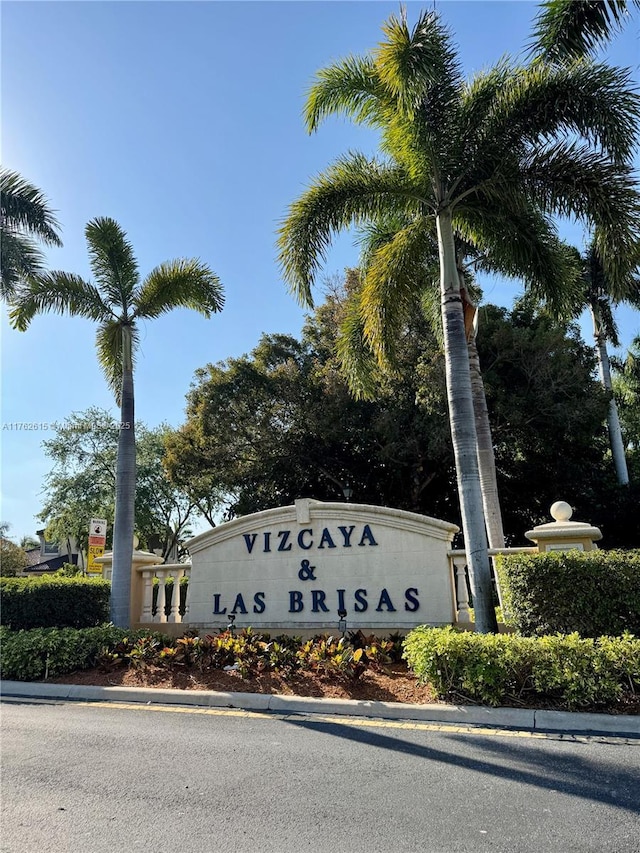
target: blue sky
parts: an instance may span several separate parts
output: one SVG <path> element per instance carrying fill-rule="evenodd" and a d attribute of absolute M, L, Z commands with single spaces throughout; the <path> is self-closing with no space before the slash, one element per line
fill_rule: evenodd
<path fill-rule="evenodd" d="M 305 92 L 316 70 L 350 53 L 363 53 L 380 41 L 382 21 L 398 9 L 398 3 L 372 2 L 17 2 L 2 2 L 2 164 L 22 174 L 45 191 L 62 224 L 64 247 L 47 252 L 50 266 L 90 277 L 83 226 L 95 216 L 112 216 L 123 226 L 133 244 L 143 275 L 165 259 L 199 256 L 220 276 L 226 291 L 226 309 L 208 321 L 189 311 L 179 311 L 144 325 L 136 378 L 136 416 L 152 426 L 165 421 L 176 427 L 184 420 L 185 396 L 197 368 L 251 350 L 263 332 L 299 333 L 304 313 L 285 290 L 275 260 L 275 232 L 288 207 L 314 175 L 349 148 L 374 153 L 376 136 L 341 120 L 330 120 L 312 137 L 307 136 L 300 118 Z M 36 531 L 43 479 L 50 466 L 39 444 L 53 432 L 5 428 L 13 423 L 52 423 L 93 405 L 117 411 L 96 363 L 92 323 L 53 315 L 36 318 L 26 334 L 11 330 L 2 308 L 2 450 L 1 519 L 11 522 L 13 537 Z M 452 30 L 468 75 L 491 65 L 505 53 L 516 55 L 526 46 L 537 5 L 527 2 L 438 2 L 436 6 Z M 638 69 L 638 17 L 607 51 L 611 62 Z M 325 271 L 330 275 L 357 263 L 357 250 L 346 236 L 336 241 Z M 492 279 L 485 284 L 485 300 L 510 305 L 518 285 Z M 626 310 L 618 313 L 624 343 L 640 332 L 639 313 Z M 407 3 L 411 22 L 424 4 Z M 568 235 L 580 244 L 581 232 L 573 229 Z"/>

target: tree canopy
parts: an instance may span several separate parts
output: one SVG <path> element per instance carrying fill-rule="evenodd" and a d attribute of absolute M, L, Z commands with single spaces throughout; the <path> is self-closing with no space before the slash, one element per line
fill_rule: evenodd
<path fill-rule="evenodd" d="M 349 484 L 354 502 L 393 506 L 460 523 L 451 440 L 447 424 L 443 349 L 419 311 L 407 327 L 398 350 L 396 373 L 378 376 L 375 400 L 353 400 L 334 351 L 346 298 L 334 291 L 306 322 L 300 341 L 290 336 L 265 335 L 250 354 L 201 369 L 188 396 L 186 424 L 168 438 L 166 464 L 173 481 L 196 497 L 216 498 L 219 515 L 229 518 L 289 503 L 301 496 L 332 501 L 344 500 L 342 489 Z M 631 519 L 633 495 L 614 499 L 615 483 L 609 471 L 606 427 L 607 398 L 594 374 L 595 356 L 574 325 L 560 322 L 524 302 L 510 310 L 489 305 L 482 307 L 478 346 L 487 392 L 508 545 L 524 545 L 524 531 L 549 520 L 549 507 L 556 499 L 567 499 L 576 509 L 576 516 L 603 527 L 605 547 L 634 544 L 639 538 Z"/>
<path fill-rule="evenodd" d="M 47 526 L 47 538 L 60 542 L 72 534 L 80 546 L 86 551 L 89 520 L 93 517 L 107 518 L 107 548 L 112 546 L 115 499 L 116 464 L 119 430 L 118 421 L 107 411 L 96 407 L 72 414 L 56 429 L 54 437 L 43 442 L 43 450 L 53 465 L 43 484 L 44 504 L 39 517 Z M 162 463 L 168 426 L 161 426 L 151 430 L 139 422 L 136 427 L 137 480 L 136 485 L 136 531 L 142 549 L 162 549 L 162 559 L 170 558 L 176 547 L 179 551 L 189 533 L 189 525 L 198 514 L 193 502 L 167 478 Z"/>

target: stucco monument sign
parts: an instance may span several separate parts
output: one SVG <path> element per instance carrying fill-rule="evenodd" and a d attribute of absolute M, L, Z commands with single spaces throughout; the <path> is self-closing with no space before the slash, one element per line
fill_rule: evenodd
<path fill-rule="evenodd" d="M 344 503 L 326 503 L 304 498 L 291 506 L 268 510 L 220 525 L 189 542 L 192 564 L 189 588 L 189 623 L 196 629 L 218 629 L 233 616 L 238 627 L 250 626 L 264 630 L 335 630 L 340 616 L 345 612 L 348 629 L 401 630 L 420 624 L 444 625 L 455 621 L 455 602 L 451 572 L 447 554 L 457 527 L 453 524 L 396 509 Z"/>

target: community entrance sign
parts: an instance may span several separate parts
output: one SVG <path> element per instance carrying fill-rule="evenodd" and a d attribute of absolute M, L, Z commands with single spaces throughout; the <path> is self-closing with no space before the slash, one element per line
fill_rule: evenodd
<path fill-rule="evenodd" d="M 234 616 L 236 627 L 251 626 L 266 630 L 302 629 L 323 631 L 336 628 L 340 616 L 345 619 L 349 629 L 402 630 L 421 624 L 445 625 L 455 621 L 455 597 L 447 553 L 458 528 L 453 524 L 396 509 L 344 503 L 326 503 L 304 498 L 291 506 L 268 510 L 220 525 L 188 542 L 192 565 L 189 587 L 189 623 L 195 628 L 218 628 Z"/>

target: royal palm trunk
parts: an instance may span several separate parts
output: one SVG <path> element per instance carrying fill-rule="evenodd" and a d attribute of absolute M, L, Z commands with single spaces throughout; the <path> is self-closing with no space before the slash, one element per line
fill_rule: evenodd
<path fill-rule="evenodd" d="M 442 315 L 445 349 L 447 396 L 465 546 L 474 602 L 476 629 L 480 633 L 498 632 L 495 613 L 477 456 L 477 443 L 468 353 L 461 293 L 457 267 L 451 213 L 446 207 L 438 213 L 436 219 L 440 262 Z"/>
<path fill-rule="evenodd" d="M 617 478 L 619 485 L 627 485 L 629 481 L 628 471 L 617 406 L 613 392 L 610 369 L 610 364 L 606 344 L 606 336 L 602 326 L 602 320 L 597 305 L 591 304 L 590 308 L 592 316 L 601 383 L 610 396 L 607 418 L 608 430 L 611 448 Z"/>
<path fill-rule="evenodd" d="M 114 521 L 111 601 L 111 620 L 115 626 L 127 628 L 130 626 L 131 570 L 132 563 L 134 528 L 136 464 L 134 418 L 134 398 L 131 327 L 124 327 L 123 332 L 123 369 L 121 399 L 121 419 L 119 435 L 116 476 L 115 517 Z"/>

